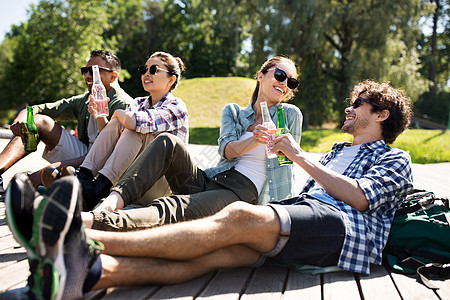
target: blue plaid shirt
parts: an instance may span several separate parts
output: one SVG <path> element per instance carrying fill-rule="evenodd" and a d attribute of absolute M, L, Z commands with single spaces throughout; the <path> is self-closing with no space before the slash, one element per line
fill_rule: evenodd
<path fill-rule="evenodd" d="M 341 211 L 345 221 L 346 233 L 343 246 L 337 267 L 353 272 L 369 274 L 370 270 L 369 263 L 382 264 L 382 251 L 386 244 L 395 212 L 399 207 L 401 202 L 412 187 L 412 177 L 410 156 L 403 150 L 392 148 L 381 140 L 361 145 L 359 152 L 344 172 L 343 175 L 356 179 L 359 186 L 363 191 L 369 203 L 369 208 L 363 212 L 358 211 L 342 201 L 336 201 L 337 208 Z M 334 145 L 331 151 L 321 158 L 320 163 L 327 164 L 343 148 L 346 143 L 339 143 Z M 314 180 L 309 178 L 301 193 L 307 193 L 314 185 Z"/>
<path fill-rule="evenodd" d="M 186 144 L 188 143 L 189 128 L 188 121 L 188 111 L 185 103 L 180 98 L 176 97 L 169 91 L 158 103 L 153 106 L 149 101 L 149 97 L 140 97 L 135 99 L 136 103 L 130 106 L 127 110 L 135 112 L 136 118 L 136 132 L 143 133 L 143 134 L 152 133 L 155 137 L 163 132 L 168 132 L 178 137 Z"/>
<path fill-rule="evenodd" d="M 212 177 L 217 174 L 230 169 L 237 164 L 239 157 L 228 159 L 225 158 L 225 147 L 229 142 L 238 140 L 246 132 L 248 127 L 253 124 L 256 116 L 253 107 L 253 102 L 248 107 L 242 108 L 236 104 L 229 104 L 222 110 L 221 121 L 220 136 L 218 140 L 219 148 L 219 153 L 221 158 L 217 166 L 206 170 L 205 171 L 208 176 Z M 279 200 L 292 197 L 294 192 L 293 186 L 294 178 L 293 165 L 279 165 L 277 158 L 269 159 L 266 158 L 267 170 L 267 180 L 259 196 L 258 203 L 264 204 L 271 200 Z M 303 118 L 300 109 L 295 105 L 283 103 L 279 103 L 270 107 L 269 112 L 274 123 L 278 125 L 277 107 L 282 105 L 285 113 L 286 125 L 295 140 L 300 144 L 302 122 Z"/>

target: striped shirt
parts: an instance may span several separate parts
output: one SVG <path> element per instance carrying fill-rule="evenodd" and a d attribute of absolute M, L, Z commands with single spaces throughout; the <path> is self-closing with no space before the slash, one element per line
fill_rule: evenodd
<path fill-rule="evenodd" d="M 188 119 L 188 111 L 185 103 L 180 98 L 176 97 L 169 91 L 157 104 L 151 106 L 151 97 L 143 97 L 135 98 L 136 102 L 128 108 L 128 111 L 134 111 L 136 118 L 136 131 L 143 134 L 152 133 L 155 138 L 161 133 L 166 132 L 170 133 L 178 137 L 186 144 L 188 143 L 189 130 Z"/>
<path fill-rule="evenodd" d="M 409 154 L 402 150 L 390 147 L 381 140 L 363 144 L 353 160 L 343 173 L 343 175 L 356 179 L 359 186 L 363 191 L 369 203 L 369 208 L 362 212 L 341 201 L 337 200 L 334 202 L 345 220 L 346 234 L 337 267 L 353 272 L 369 274 L 370 270 L 370 263 L 381 264 L 382 260 L 382 251 L 386 244 L 395 212 L 412 187 L 412 179 L 411 162 Z M 332 150 L 323 157 L 320 161 L 324 166 L 340 152 L 346 143 L 338 143 L 333 146 Z M 309 178 L 301 193 L 307 193 L 314 185 L 315 181 Z"/>

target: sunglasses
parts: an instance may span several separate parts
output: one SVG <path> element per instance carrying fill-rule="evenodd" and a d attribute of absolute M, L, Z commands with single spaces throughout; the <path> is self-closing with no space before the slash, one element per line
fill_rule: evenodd
<path fill-rule="evenodd" d="M 81 74 L 84 76 L 88 71 L 92 76 L 93 74 L 92 66 L 90 67 L 82 67 L 80 68 L 81 70 Z M 113 70 L 111 69 L 99 66 L 98 67 L 99 69 L 104 70 L 109 72 L 113 72 Z"/>
<path fill-rule="evenodd" d="M 355 109 L 361 106 L 361 103 L 364 102 L 369 104 L 375 107 L 381 108 L 381 106 L 372 102 L 371 100 L 360 97 L 359 97 L 353 102 L 352 107 Z"/>
<path fill-rule="evenodd" d="M 138 71 L 141 75 L 145 75 L 148 70 L 151 75 L 155 75 L 156 74 L 158 70 L 168 73 L 170 73 L 170 71 L 166 70 L 161 68 L 156 65 L 153 65 L 149 67 L 146 66 L 148 65 L 143 65 L 138 68 Z"/>
<path fill-rule="evenodd" d="M 299 81 L 296 79 L 292 77 L 288 77 L 285 71 L 275 67 L 276 68 L 271 68 L 266 71 L 275 70 L 274 74 L 274 78 L 278 81 L 280 82 L 284 82 L 287 78 L 287 86 L 292 90 L 296 88 L 299 84 Z"/>

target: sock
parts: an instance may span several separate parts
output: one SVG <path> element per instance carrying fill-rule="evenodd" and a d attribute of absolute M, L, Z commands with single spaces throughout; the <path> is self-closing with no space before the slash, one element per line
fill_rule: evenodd
<path fill-rule="evenodd" d="M 83 294 L 85 294 L 92 290 L 92 289 L 96 283 L 100 280 L 102 272 L 102 265 L 101 260 L 99 255 L 98 257 L 95 262 L 94 262 L 87 275 L 83 285 Z"/>

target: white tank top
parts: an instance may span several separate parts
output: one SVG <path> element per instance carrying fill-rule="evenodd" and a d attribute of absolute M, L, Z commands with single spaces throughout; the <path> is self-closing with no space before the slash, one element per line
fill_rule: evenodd
<path fill-rule="evenodd" d="M 265 146 L 261 145 L 241 156 L 235 167 L 237 171 L 244 175 L 252 181 L 257 189 L 259 195 L 264 186 L 267 176 Z M 245 132 L 238 140 L 243 140 L 251 137 L 254 134 L 251 132 Z"/>

